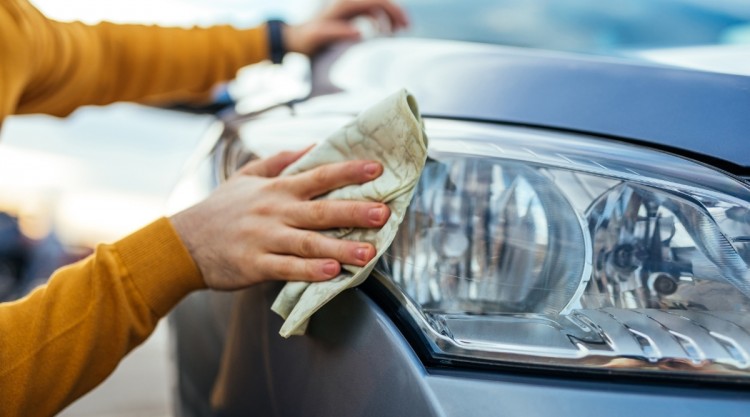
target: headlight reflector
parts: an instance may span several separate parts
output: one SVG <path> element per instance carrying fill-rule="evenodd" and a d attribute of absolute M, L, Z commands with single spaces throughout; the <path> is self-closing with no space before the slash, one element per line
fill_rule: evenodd
<path fill-rule="evenodd" d="M 397 285 L 382 280 L 407 306 L 411 319 L 426 336 L 432 353 L 439 358 L 567 366 L 636 372 L 669 370 L 674 375 L 726 375 L 750 377 L 750 295 L 748 264 L 750 253 L 750 189 L 732 176 L 691 161 L 653 150 L 602 139 L 460 122 L 428 120 L 431 156 L 398 236 L 378 265 L 377 272 Z"/>

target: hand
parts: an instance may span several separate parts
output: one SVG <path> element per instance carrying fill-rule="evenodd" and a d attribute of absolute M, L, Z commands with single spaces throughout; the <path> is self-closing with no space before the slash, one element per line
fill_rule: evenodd
<path fill-rule="evenodd" d="M 376 18 L 380 15 L 386 16 L 390 23 L 392 30 L 408 27 L 408 22 L 405 12 L 391 0 L 337 0 L 316 17 L 305 23 L 295 26 L 285 26 L 284 31 L 285 46 L 287 51 L 302 53 L 308 55 L 312 55 L 322 47 L 338 41 L 359 39 L 360 33 L 352 23 L 353 19 L 359 16 L 367 15 Z"/>
<path fill-rule="evenodd" d="M 390 215 L 388 206 L 380 203 L 324 200 L 310 201 L 315 197 L 347 185 L 365 183 L 382 175 L 382 167 L 378 162 L 364 161 L 352 161 L 327 165 L 302 173 L 285 177 L 277 177 L 282 170 L 307 151 L 293 153 L 288 152 L 263 160 L 250 162 L 217 189 L 204 201 L 173 216 L 171 221 L 199 268 L 208 287 L 223 290 L 237 289 L 268 280 L 294 280 L 317 281 L 333 278 L 340 273 L 341 263 L 362 266 L 375 256 L 377 250 L 370 244 L 336 239 L 311 231 L 343 227 L 382 227 Z"/>

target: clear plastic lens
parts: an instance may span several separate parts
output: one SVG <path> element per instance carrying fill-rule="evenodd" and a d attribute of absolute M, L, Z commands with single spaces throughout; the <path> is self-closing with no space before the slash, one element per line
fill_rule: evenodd
<path fill-rule="evenodd" d="M 683 159 L 637 147 L 574 136 L 543 134 L 521 129 L 485 128 L 478 125 L 445 121 L 428 124 L 432 153 L 399 234 L 379 264 L 378 271 L 394 281 L 411 306 L 412 315 L 429 337 L 435 354 L 494 360 L 636 370 L 667 370 L 684 373 L 750 375 L 750 287 L 748 264 L 750 257 L 750 193 L 744 184 L 722 173 Z"/>
<path fill-rule="evenodd" d="M 644 187 L 620 184 L 598 199 L 588 213 L 589 227 L 594 243 L 594 266 L 593 281 L 582 300 L 582 304 L 587 307 L 647 308 L 749 311 L 750 307 L 746 261 L 722 232 L 705 207 L 717 203 L 712 201 L 702 203 L 687 196 L 677 196 Z M 724 205 L 724 213 L 740 209 Z"/>
<path fill-rule="evenodd" d="M 385 256 L 390 261 L 383 265 L 393 268 L 393 275 L 401 278 L 405 287 L 427 311 L 486 313 L 519 312 L 556 314 L 564 311 L 581 287 L 581 279 L 587 264 L 587 237 L 577 214 L 548 177 L 521 164 L 498 164 L 490 160 L 474 157 L 428 163 L 400 236 Z"/>

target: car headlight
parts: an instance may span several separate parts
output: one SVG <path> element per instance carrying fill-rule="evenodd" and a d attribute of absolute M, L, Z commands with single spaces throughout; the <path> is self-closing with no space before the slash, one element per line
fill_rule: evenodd
<path fill-rule="evenodd" d="M 648 148 L 600 138 L 515 127 L 445 120 L 425 119 L 431 154 L 399 233 L 373 272 L 420 336 L 418 341 L 440 364 L 462 362 L 580 370 L 689 377 L 704 376 L 750 382 L 750 282 L 747 262 L 750 258 L 750 187 L 733 176 L 692 161 Z M 267 156 L 283 149 L 299 148 L 321 139 L 351 118 L 339 114 L 290 117 L 282 114 L 245 123 L 226 148 L 223 167 L 229 173 L 250 155 Z"/>
<path fill-rule="evenodd" d="M 455 359 L 628 372 L 656 371 L 673 375 L 717 375 L 750 378 L 750 284 L 748 264 L 750 257 L 750 190 L 746 184 L 722 172 L 691 161 L 654 150 L 613 141 L 516 128 L 436 120 L 427 121 L 431 155 L 407 215 L 393 243 L 375 270 L 397 285 L 389 285 L 423 335 L 432 356 L 443 361 Z"/>

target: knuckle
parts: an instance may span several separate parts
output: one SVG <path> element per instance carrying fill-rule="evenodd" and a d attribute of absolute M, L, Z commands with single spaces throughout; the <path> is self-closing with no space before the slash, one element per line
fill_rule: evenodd
<path fill-rule="evenodd" d="M 248 282 L 252 283 L 255 279 L 255 275 L 262 265 L 250 262 L 244 262 L 239 264 L 235 271 L 232 271 L 235 278 Z"/>
<path fill-rule="evenodd" d="M 358 224 L 362 222 L 358 221 L 363 217 L 364 212 L 368 209 L 365 205 L 354 202 L 349 202 L 347 206 L 346 212 L 350 220 Z"/>
<path fill-rule="evenodd" d="M 353 179 L 361 179 L 364 175 L 363 167 L 366 163 L 362 161 L 348 161 L 345 166 L 346 171 L 349 177 Z"/>
<path fill-rule="evenodd" d="M 320 184 L 327 184 L 330 180 L 332 176 L 329 167 L 322 167 L 315 169 L 312 173 L 312 178 L 315 183 Z"/>
<path fill-rule="evenodd" d="M 294 262 L 276 262 L 274 266 L 274 274 L 279 278 L 291 278 L 294 273 Z"/>
<path fill-rule="evenodd" d="M 309 208 L 309 213 L 311 220 L 317 224 L 319 224 L 325 221 L 327 217 L 328 211 L 328 205 L 323 201 L 313 201 Z"/>
<path fill-rule="evenodd" d="M 266 217 L 267 216 L 271 216 L 276 211 L 276 207 L 272 204 L 265 202 L 258 202 L 255 206 L 254 210 L 256 214 L 262 216 Z"/>
<path fill-rule="evenodd" d="M 317 274 L 317 266 L 315 262 L 305 262 L 305 268 L 304 266 L 305 276 L 301 278 L 309 279 L 315 277 Z"/>
<path fill-rule="evenodd" d="M 270 193 L 277 193 L 284 190 L 290 188 L 286 178 L 274 178 L 267 181 L 263 186 L 263 191 Z"/>
<path fill-rule="evenodd" d="M 274 205 L 274 211 L 281 219 L 291 223 L 292 225 L 296 224 L 294 221 L 298 219 L 299 213 L 303 211 L 298 207 L 296 203 L 289 204 L 278 204 Z"/>
<path fill-rule="evenodd" d="M 263 170 L 263 160 L 252 160 L 245 163 L 236 171 L 235 175 L 260 175 Z"/>
<path fill-rule="evenodd" d="M 352 263 L 355 258 L 351 255 L 354 251 L 356 246 L 344 241 L 340 241 L 337 246 L 337 252 L 336 250 L 338 260 L 347 263 Z"/>
<path fill-rule="evenodd" d="M 316 247 L 316 241 L 317 235 L 312 232 L 306 232 L 300 239 L 298 248 L 300 256 L 311 256 L 315 253 Z"/>
<path fill-rule="evenodd" d="M 318 262 L 308 261 L 309 262 L 305 262 L 304 269 L 305 276 L 301 278 L 309 279 L 312 279 L 317 277 L 321 274 L 319 272 L 320 268 Z"/>

